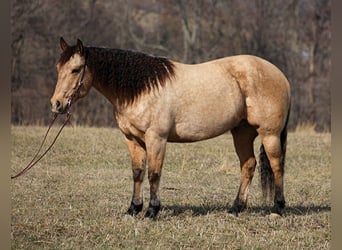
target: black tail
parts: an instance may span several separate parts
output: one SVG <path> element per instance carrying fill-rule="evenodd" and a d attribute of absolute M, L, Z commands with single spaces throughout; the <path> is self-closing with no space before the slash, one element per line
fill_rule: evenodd
<path fill-rule="evenodd" d="M 264 199 L 268 199 L 266 198 L 269 197 L 273 200 L 274 192 L 274 175 L 270 165 L 270 163 L 265 151 L 263 145 L 261 145 L 260 150 L 259 161 L 261 182 L 261 186 Z M 285 124 L 280 136 L 281 143 L 282 155 L 281 164 L 282 170 L 284 173 L 285 161 L 286 150 L 287 140 L 287 128 L 290 112 L 290 108 L 289 108 Z"/>

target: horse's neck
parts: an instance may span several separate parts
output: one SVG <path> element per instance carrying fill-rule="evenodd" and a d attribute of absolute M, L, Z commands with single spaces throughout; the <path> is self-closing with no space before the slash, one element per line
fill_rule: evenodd
<path fill-rule="evenodd" d="M 122 100 L 118 95 L 116 95 L 114 88 L 110 85 L 98 82 L 93 82 L 93 84 L 92 86 L 100 93 L 113 105 L 114 111 L 116 113 L 125 113 L 127 109 L 132 109 L 134 105 L 133 106 L 134 103 Z"/>
<path fill-rule="evenodd" d="M 114 105 L 117 103 L 117 99 L 118 99 L 114 92 L 114 89 L 109 85 L 104 84 L 97 81 L 94 81 L 92 86 L 100 93 L 111 103 Z"/>

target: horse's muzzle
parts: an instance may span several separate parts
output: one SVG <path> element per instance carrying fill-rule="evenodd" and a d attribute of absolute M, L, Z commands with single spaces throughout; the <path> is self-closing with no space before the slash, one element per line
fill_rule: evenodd
<path fill-rule="evenodd" d="M 66 105 L 63 105 L 61 101 L 58 100 L 54 101 L 51 100 L 51 111 L 54 113 L 62 114 L 66 113 L 70 105 L 69 101 Z"/>

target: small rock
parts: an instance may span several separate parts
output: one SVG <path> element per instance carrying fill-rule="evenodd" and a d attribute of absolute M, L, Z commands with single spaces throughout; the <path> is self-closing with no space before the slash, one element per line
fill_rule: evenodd
<path fill-rule="evenodd" d="M 269 216 L 269 219 L 273 219 L 271 220 L 277 219 L 281 217 L 279 214 L 275 213 L 271 213 Z"/>

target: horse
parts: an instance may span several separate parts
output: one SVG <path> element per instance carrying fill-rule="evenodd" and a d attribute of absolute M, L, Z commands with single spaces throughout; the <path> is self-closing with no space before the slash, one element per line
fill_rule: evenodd
<path fill-rule="evenodd" d="M 79 38 L 76 44 L 71 46 L 61 36 L 60 45 L 62 51 L 57 64 L 57 83 L 51 101 L 51 112 L 59 114 L 68 112 L 71 105 L 88 94 L 92 86 L 110 101 L 113 106 L 114 116 L 118 126 L 124 136 L 131 159 L 133 182 L 132 198 L 127 213 L 134 216 L 143 210 L 143 197 L 142 186 L 147 166 L 147 172 L 150 189 L 149 205 L 145 214 L 146 218 L 155 219 L 161 207 L 159 187 L 167 142 L 178 143 L 194 142 L 209 139 L 230 131 L 233 138 L 234 147 L 240 163 L 241 175 L 240 184 L 237 195 L 232 206 L 227 212 L 237 215 L 246 209 L 248 192 L 257 163 L 253 147 L 255 137 L 260 136 L 261 140 L 259 165 L 263 195 L 275 200 L 269 215 L 281 216 L 285 207 L 284 186 L 284 172 L 287 136 L 287 127 L 290 111 L 290 84 L 282 72 L 275 66 L 262 58 L 251 55 L 235 55 L 198 64 L 186 64 L 136 51 L 97 47 L 86 47 Z"/>

